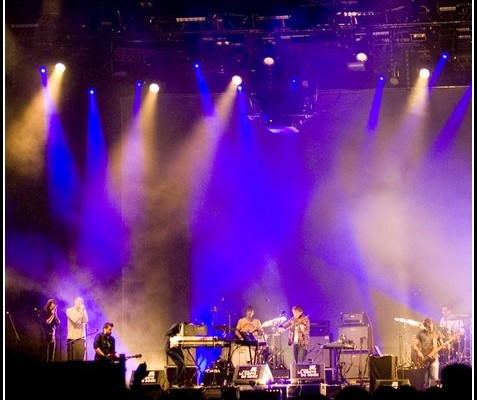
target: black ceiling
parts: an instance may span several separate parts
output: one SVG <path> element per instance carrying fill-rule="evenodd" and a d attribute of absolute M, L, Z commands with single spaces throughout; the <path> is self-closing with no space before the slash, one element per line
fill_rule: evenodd
<path fill-rule="evenodd" d="M 377 73 L 398 74 L 401 78 L 401 85 L 409 85 L 415 60 L 435 62 L 441 51 L 450 52 L 452 67 L 442 84 L 463 85 L 470 84 L 472 52 L 472 2 L 457 0 L 357 0 L 239 1 L 157 0 L 59 1 L 16 1 L 5 3 L 7 84 L 12 89 L 18 88 L 23 62 L 48 63 L 61 58 L 81 69 L 80 80 L 94 83 L 122 79 L 159 79 L 169 91 L 188 91 L 194 78 L 189 64 L 200 60 L 219 90 L 232 73 L 243 73 L 255 91 L 265 84 L 274 84 L 283 77 L 298 76 L 322 87 L 373 87 Z M 350 73 L 346 68 L 348 58 L 361 48 L 372 56 L 367 70 L 344 79 L 339 73 Z M 278 61 L 272 74 L 263 75 L 261 60 L 267 49 L 272 50 Z M 182 20 L 193 17 L 197 20 Z"/>

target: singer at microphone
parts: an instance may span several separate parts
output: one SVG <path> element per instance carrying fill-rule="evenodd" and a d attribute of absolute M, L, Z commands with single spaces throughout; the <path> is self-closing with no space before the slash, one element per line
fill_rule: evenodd
<path fill-rule="evenodd" d="M 58 317 L 56 312 L 57 306 L 55 299 L 49 299 L 41 311 L 37 308 L 34 309 L 38 314 L 39 319 L 41 324 L 42 332 L 42 345 L 41 343 L 42 350 L 41 354 L 45 357 L 43 361 L 50 362 L 55 361 L 56 343 L 56 327 L 60 325 L 60 321 Z"/>
<path fill-rule="evenodd" d="M 68 361 L 76 360 L 79 361 L 84 361 L 86 354 L 86 325 L 88 322 L 88 315 L 84 305 L 83 298 L 77 297 L 74 302 L 74 305 L 66 310 L 67 318 L 67 355 Z"/>

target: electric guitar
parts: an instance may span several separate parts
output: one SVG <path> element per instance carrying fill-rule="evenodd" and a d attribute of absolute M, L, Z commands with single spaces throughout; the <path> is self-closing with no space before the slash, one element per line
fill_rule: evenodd
<path fill-rule="evenodd" d="M 114 353 L 110 353 L 110 354 L 103 356 L 102 358 L 111 362 L 123 360 L 125 361 L 134 358 L 142 358 L 142 354 L 137 354 L 126 356 L 119 355 L 121 356 L 119 356 Z"/>
<path fill-rule="evenodd" d="M 423 353 L 423 357 L 421 358 L 418 357 L 415 361 L 415 364 L 420 368 L 428 367 L 435 359 L 438 354 L 442 349 L 446 348 L 449 344 L 461 336 L 460 332 L 450 336 L 450 338 L 439 346 L 435 348 L 433 348 L 429 351 L 425 353 Z"/>

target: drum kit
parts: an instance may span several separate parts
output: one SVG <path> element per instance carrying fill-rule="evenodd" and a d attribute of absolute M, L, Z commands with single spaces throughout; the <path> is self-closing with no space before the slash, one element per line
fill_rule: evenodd
<path fill-rule="evenodd" d="M 264 333 L 263 337 L 264 341 L 262 341 L 263 345 L 259 349 L 259 361 L 262 363 L 268 363 L 272 369 L 284 368 L 285 361 L 284 360 L 284 351 L 281 338 L 282 334 L 279 330 L 279 326 L 286 321 L 286 317 L 282 316 L 262 322 L 262 326 Z"/>
<path fill-rule="evenodd" d="M 283 355 L 284 351 L 282 346 L 281 333 L 279 330 L 279 325 L 286 321 L 286 317 L 281 316 L 263 322 L 261 335 L 253 336 L 249 335 L 257 345 L 250 345 L 241 341 L 232 341 L 230 348 L 223 348 L 221 357 L 215 363 L 217 368 L 221 370 L 228 370 L 233 369 L 239 365 L 254 364 L 261 364 L 268 363 L 272 369 L 283 368 L 284 364 Z M 226 333 L 231 333 L 236 330 L 225 325 L 213 327 L 217 330 L 220 330 Z"/>

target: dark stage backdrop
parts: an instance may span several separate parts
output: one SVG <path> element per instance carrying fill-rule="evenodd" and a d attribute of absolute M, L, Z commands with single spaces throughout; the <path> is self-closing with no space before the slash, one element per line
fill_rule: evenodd
<path fill-rule="evenodd" d="M 62 314 L 61 345 L 65 345 L 66 321 L 64 311 L 78 294 L 84 295 L 91 317 L 89 331 L 100 328 L 105 320 L 113 320 L 121 353 L 142 353 L 150 369 L 164 368 L 163 335 L 173 322 L 186 321 L 208 324 L 210 334 L 221 334 L 216 325 L 235 325 L 247 304 L 254 304 L 257 317 L 264 321 L 283 315 L 290 318 L 292 305 L 300 303 L 312 321 L 328 320 L 335 338 L 342 313 L 366 312 L 374 339 L 384 352 L 406 358 L 413 331 L 409 326 L 404 329 L 394 318 L 439 318 L 441 305 L 448 301 L 461 314 L 471 313 L 472 282 L 472 155 L 471 105 L 465 88 L 440 88 L 432 90 L 425 110 L 414 104 L 407 108 L 411 96 L 408 90 L 385 89 L 377 121 L 370 116 L 374 90 L 319 92 L 314 115 L 301 125 L 299 134 L 272 134 L 262 122 L 241 116 L 235 103 L 228 115 L 223 115 L 226 105 L 204 120 L 199 97 L 159 95 L 156 116 L 139 130 L 130 117 L 134 99 L 123 97 L 117 115 L 99 103 L 105 138 L 106 169 L 100 186 L 88 186 L 85 149 L 72 151 L 80 182 L 75 216 L 59 221 L 48 205 L 49 195 L 44 171 L 34 180 L 9 169 L 6 201 L 6 308 L 14 317 L 20 341 L 6 318 L 7 347 L 35 352 L 39 332 L 32 311 L 49 297 L 58 297 Z M 86 204 L 91 208 L 90 214 L 99 218 L 84 219 Z M 205 353 L 203 357 L 209 361 L 217 355 Z M 40 204 L 41 218 L 33 210 Z M 69 144 L 82 141 L 69 137 Z M 223 100 L 215 97 L 216 106 Z M 33 218 L 19 216 L 24 212 Z"/>

